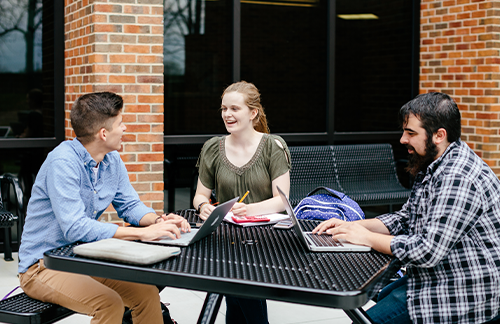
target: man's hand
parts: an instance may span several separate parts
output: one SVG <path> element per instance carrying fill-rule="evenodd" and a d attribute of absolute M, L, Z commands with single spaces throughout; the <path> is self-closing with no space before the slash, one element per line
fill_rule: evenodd
<path fill-rule="evenodd" d="M 368 246 L 380 252 L 387 254 L 392 255 L 390 244 L 393 236 L 387 233 L 380 233 L 381 229 L 385 229 L 388 232 L 385 226 L 382 228 L 380 226 L 381 222 L 377 220 L 368 220 L 348 222 L 333 218 L 319 224 L 312 232 L 319 234 L 325 233 L 330 234 L 340 241 L 344 241 L 349 243 Z M 369 230 L 365 225 L 370 223 L 372 226 Z M 375 230 L 379 230 L 379 232 L 375 232 L 371 230 L 372 228 Z M 373 223 L 378 226 L 373 226 Z"/>
<path fill-rule="evenodd" d="M 173 239 L 177 239 L 181 237 L 181 234 L 179 229 L 175 224 L 171 224 L 166 222 L 160 222 L 157 224 L 151 225 L 147 227 L 139 229 L 142 230 L 141 236 L 141 240 L 146 241 L 152 241 L 161 239 L 163 237 L 167 236 Z"/>
<path fill-rule="evenodd" d="M 331 228 L 333 228 L 342 224 L 346 222 L 335 218 L 331 218 L 331 219 L 324 221 L 317 226 L 312 232 L 312 233 L 316 233 L 320 235 L 324 232 Z"/>
<path fill-rule="evenodd" d="M 319 224 L 312 232 L 320 235 L 324 233 L 330 234 L 340 241 L 356 244 L 360 245 L 371 246 L 371 243 L 369 239 L 370 235 L 374 233 L 370 231 L 363 226 L 356 222 L 348 222 L 344 221 L 334 218 L 333 218 Z"/>
<path fill-rule="evenodd" d="M 113 237 L 128 240 L 137 240 L 148 241 L 157 240 L 163 237 L 169 237 L 173 239 L 181 238 L 181 232 L 190 232 L 191 228 L 186 219 L 178 215 L 172 214 L 164 214 L 160 217 L 153 213 L 147 213 L 141 220 L 139 225 L 143 227 L 118 227 Z"/>
<path fill-rule="evenodd" d="M 158 220 L 157 223 L 164 222 L 166 222 L 170 224 L 174 224 L 184 232 L 190 232 L 191 228 L 189 223 L 186 219 L 181 216 L 171 213 L 169 215 L 165 214 L 161 215 L 161 219 Z"/>
<path fill-rule="evenodd" d="M 372 241 L 371 239 L 374 233 L 370 231 L 363 226 L 356 222 L 344 222 L 336 226 L 325 231 L 328 234 L 330 234 L 340 241 L 344 241 L 350 243 L 368 246 L 372 247 Z"/>
<path fill-rule="evenodd" d="M 144 232 L 141 239 L 146 241 L 157 240 L 163 237 L 167 236 L 173 239 L 177 239 L 181 237 L 181 230 L 183 233 L 190 232 L 191 229 L 189 224 L 186 219 L 176 214 L 171 213 L 169 214 L 164 214 L 158 219 L 157 223 L 144 228 Z"/>

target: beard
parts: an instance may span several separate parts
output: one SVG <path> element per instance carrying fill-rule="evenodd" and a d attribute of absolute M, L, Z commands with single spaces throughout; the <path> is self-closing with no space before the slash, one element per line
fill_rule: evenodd
<path fill-rule="evenodd" d="M 414 177 L 421 171 L 425 172 L 427 168 L 434 160 L 438 152 L 437 147 L 432 141 L 432 137 L 426 141 L 425 154 L 423 155 L 418 154 L 414 148 L 410 145 L 406 145 L 407 149 L 413 150 L 414 153 L 410 154 L 409 157 L 408 165 L 405 170 L 411 174 Z"/>

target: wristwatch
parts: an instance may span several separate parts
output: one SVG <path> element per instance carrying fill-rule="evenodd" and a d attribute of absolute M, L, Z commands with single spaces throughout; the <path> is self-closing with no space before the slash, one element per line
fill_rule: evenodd
<path fill-rule="evenodd" d="M 198 213 L 201 213 L 201 209 L 203 205 L 208 204 L 208 202 L 204 201 L 206 202 L 203 202 L 199 204 L 197 209 Z"/>

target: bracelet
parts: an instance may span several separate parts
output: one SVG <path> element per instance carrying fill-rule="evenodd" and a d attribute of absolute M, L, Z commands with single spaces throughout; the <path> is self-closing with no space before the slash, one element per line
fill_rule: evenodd
<path fill-rule="evenodd" d="M 207 204 L 209 203 L 205 201 L 205 202 L 200 203 L 198 206 L 198 213 L 201 213 L 201 208 L 206 204 Z"/>
<path fill-rule="evenodd" d="M 158 216 L 155 220 L 154 223 L 157 224 L 159 219 L 162 219 L 162 216 Z"/>

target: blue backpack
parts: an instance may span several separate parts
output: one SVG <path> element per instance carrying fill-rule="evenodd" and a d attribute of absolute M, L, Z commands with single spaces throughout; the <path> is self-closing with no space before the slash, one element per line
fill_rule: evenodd
<path fill-rule="evenodd" d="M 298 219 L 325 220 L 332 218 L 337 218 L 346 221 L 352 221 L 365 219 L 365 216 L 358 204 L 345 194 L 326 187 L 317 187 L 303 199 L 299 203 L 294 209 L 294 213 Z M 322 190 L 326 190 L 327 194 L 315 194 L 316 192 Z"/>

